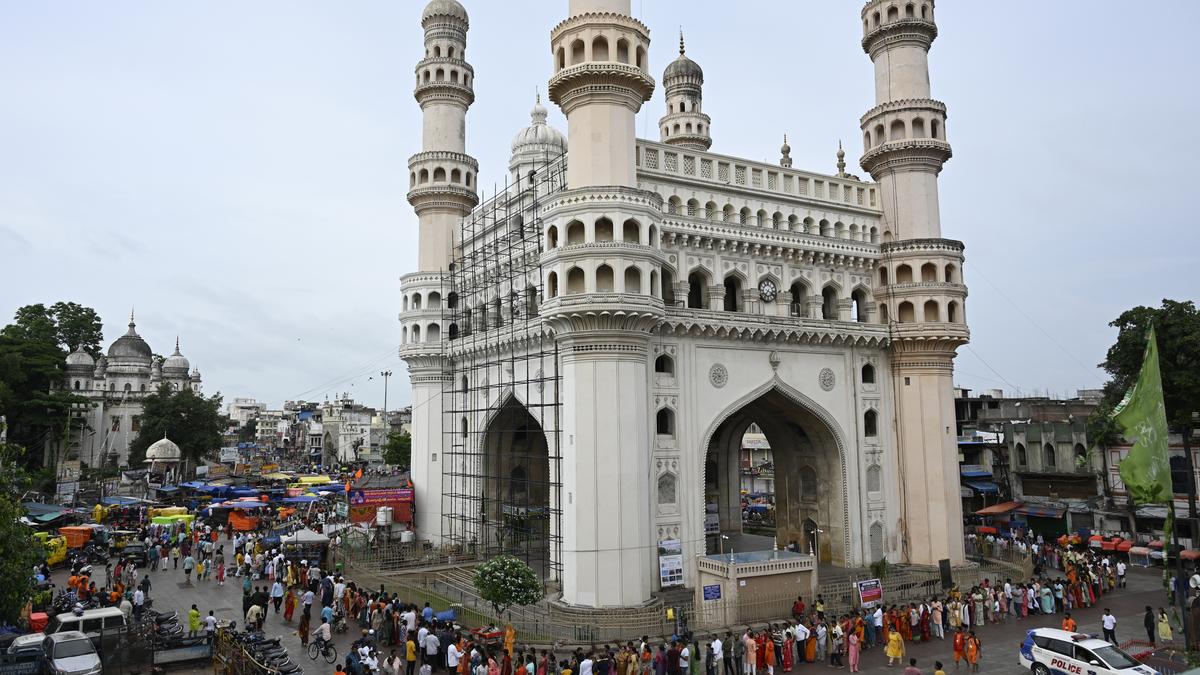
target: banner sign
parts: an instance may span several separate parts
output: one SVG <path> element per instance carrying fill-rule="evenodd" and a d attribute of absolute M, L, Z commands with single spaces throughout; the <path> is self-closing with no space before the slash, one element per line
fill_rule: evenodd
<path fill-rule="evenodd" d="M 397 502 L 412 502 L 414 498 L 413 488 L 375 489 L 352 489 L 349 494 L 349 502 L 352 506 L 363 505 L 385 505 Z"/>
<path fill-rule="evenodd" d="M 873 607 L 882 603 L 883 593 L 881 583 L 879 579 L 863 580 L 855 582 L 860 601 L 862 607 Z"/>
<path fill-rule="evenodd" d="M 679 539 L 660 540 L 659 545 L 660 580 L 661 587 L 680 586 L 684 585 L 683 572 L 683 560 L 681 543 Z"/>
<path fill-rule="evenodd" d="M 721 586 L 718 583 L 713 585 L 707 585 L 703 586 L 703 600 L 707 601 L 720 600 L 722 596 Z"/>

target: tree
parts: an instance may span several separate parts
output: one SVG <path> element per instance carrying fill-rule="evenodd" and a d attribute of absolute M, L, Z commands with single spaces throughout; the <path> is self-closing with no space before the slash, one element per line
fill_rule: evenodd
<path fill-rule="evenodd" d="M 257 418 L 251 419 L 238 430 L 238 440 L 241 442 L 253 442 L 257 436 Z"/>
<path fill-rule="evenodd" d="M 543 590 L 537 575 L 525 562 L 511 555 L 499 555 L 480 565 L 475 572 L 473 583 L 481 598 L 490 602 L 498 619 L 512 606 L 526 606 L 537 602 L 543 597 Z"/>
<path fill-rule="evenodd" d="M 387 464 L 405 467 L 409 467 L 411 462 L 411 436 L 407 433 L 390 433 L 388 437 L 387 443 L 384 450 L 384 460 Z"/>
<path fill-rule="evenodd" d="M 220 447 L 226 422 L 220 411 L 222 400 L 220 393 L 208 398 L 189 389 L 175 391 L 169 384 L 163 384 L 158 390 L 144 399 L 139 433 L 130 446 L 130 466 L 141 464 L 148 446 L 165 437 L 178 444 L 186 459 L 196 462 L 207 453 Z"/>
<path fill-rule="evenodd" d="M 91 308 L 82 306 L 76 303 L 60 301 L 48 308 L 41 304 L 28 305 L 20 308 L 16 311 L 11 329 L 28 338 L 52 341 L 65 351 L 71 351 L 81 346 L 95 359 L 102 354 L 100 346 L 103 339 L 102 322 L 98 314 Z"/>
<path fill-rule="evenodd" d="M 6 623 L 15 624 L 25 603 L 33 592 L 31 573 L 33 566 L 41 561 L 41 547 L 33 545 L 31 531 L 18 520 L 25 514 L 19 499 L 30 486 L 31 481 L 21 466 L 20 449 L 11 445 L 0 445 L 0 577 L 6 581 L 0 587 L 0 620 Z"/>
<path fill-rule="evenodd" d="M 1182 435 L 1185 459 L 1190 460 L 1190 440 L 1195 423 L 1192 416 L 1200 409 L 1200 313 L 1192 301 L 1181 302 L 1165 299 L 1159 308 L 1139 306 L 1126 311 L 1109 325 L 1119 330 L 1116 342 L 1110 347 L 1101 366 L 1109 373 L 1110 379 L 1104 388 L 1104 402 L 1089 419 L 1089 430 L 1095 442 L 1107 447 L 1115 442 L 1115 432 L 1109 419 L 1111 411 L 1137 379 L 1142 365 L 1148 329 L 1152 324 L 1156 330 L 1164 400 L 1169 427 Z M 1191 479 L 1191 467 L 1188 461 L 1188 486 L 1191 516 L 1195 517 L 1194 483 Z"/>

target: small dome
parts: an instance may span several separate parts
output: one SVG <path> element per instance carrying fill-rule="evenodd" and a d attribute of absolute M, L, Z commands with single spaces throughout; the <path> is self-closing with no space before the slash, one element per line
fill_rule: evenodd
<path fill-rule="evenodd" d="M 74 351 L 67 356 L 65 364 L 69 367 L 95 368 L 96 362 L 89 353 L 84 350 L 81 345 Z"/>
<path fill-rule="evenodd" d="M 425 8 L 422 14 L 422 22 L 436 16 L 446 16 L 459 19 L 465 22 L 468 21 L 468 16 L 464 7 L 456 0 L 431 0 Z"/>
<path fill-rule="evenodd" d="M 547 123 L 548 110 L 541 104 L 539 96 L 531 113 L 531 122 L 530 126 L 520 131 L 513 139 L 511 149 L 514 154 L 526 149 L 558 154 L 566 151 L 566 139 L 565 135 Z"/>
<path fill-rule="evenodd" d="M 164 437 L 164 438 L 150 445 L 146 452 L 145 458 L 146 462 L 179 462 L 182 458 L 182 452 L 178 445 Z"/>
<path fill-rule="evenodd" d="M 179 342 L 177 337 L 176 345 L 174 353 L 169 356 L 163 361 L 162 366 L 163 370 L 175 371 L 183 373 L 187 373 L 191 366 L 187 358 L 182 355 L 180 351 Z"/>
<path fill-rule="evenodd" d="M 151 359 L 153 352 L 147 343 L 137 334 L 132 312 L 127 333 L 122 336 L 112 343 L 107 352 L 108 357 Z"/>
<path fill-rule="evenodd" d="M 683 78 L 694 78 L 703 81 L 703 70 L 699 65 L 686 56 L 682 31 L 680 35 L 679 57 L 668 65 L 665 70 L 663 76 L 664 84 L 668 79 Z"/>

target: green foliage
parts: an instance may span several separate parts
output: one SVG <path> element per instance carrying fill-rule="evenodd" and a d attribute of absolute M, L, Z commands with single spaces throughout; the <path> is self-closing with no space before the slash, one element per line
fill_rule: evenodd
<path fill-rule="evenodd" d="M 15 624 L 22 608 L 33 592 L 31 573 L 33 566 L 41 560 L 42 547 L 33 545 L 31 531 L 17 520 L 25 514 L 20 502 L 21 495 L 30 487 L 30 479 L 22 468 L 20 459 L 21 449 L 11 445 L 0 445 L 0 578 L 6 581 L 0 585 L 0 621 Z"/>
<path fill-rule="evenodd" d="M 1164 401 L 1169 425 L 1179 432 L 1192 429 L 1192 413 L 1200 410 L 1200 314 L 1193 301 L 1181 302 L 1165 299 L 1159 308 L 1139 306 L 1126 311 L 1109 325 L 1119 330 L 1116 342 L 1108 350 L 1105 361 L 1101 365 L 1111 377 L 1104 390 L 1105 394 L 1103 410 L 1110 411 L 1136 381 L 1141 368 L 1148 329 L 1152 323 L 1156 328 Z M 1112 440 L 1107 434 L 1113 430 L 1096 421 L 1095 430 L 1103 439 Z M 1093 424 L 1089 419 L 1089 433 Z"/>
<path fill-rule="evenodd" d="M 542 586 L 535 572 L 524 561 L 509 555 L 499 555 L 476 567 L 473 583 L 481 598 L 490 602 L 498 619 L 512 606 L 526 606 L 538 602 L 543 596 Z"/>
<path fill-rule="evenodd" d="M 226 420 L 220 413 L 222 398 L 220 394 L 205 397 L 188 389 L 175 391 L 168 385 L 164 384 L 154 393 L 146 397 L 138 435 L 130 445 L 130 466 L 140 466 L 148 447 L 165 436 L 179 446 L 185 458 L 194 462 L 221 446 L 222 433 L 226 426 Z"/>
<path fill-rule="evenodd" d="M 99 355 L 100 319 L 93 310 L 76 304 L 59 302 L 49 308 L 41 304 L 24 306 L 16 311 L 13 322 L 0 330 L 0 414 L 7 416 L 9 442 L 29 448 L 40 448 L 48 440 L 59 438 L 65 429 L 68 411 L 73 404 L 83 403 L 87 400 L 59 387 L 63 380 L 68 347 L 81 344 L 94 355 Z M 27 456 L 25 462 L 33 462 L 33 456 Z"/>
<path fill-rule="evenodd" d="M 881 559 L 870 564 L 869 567 L 874 577 L 881 580 L 885 578 L 890 570 L 890 562 L 885 558 L 881 558 Z"/>
<path fill-rule="evenodd" d="M 384 460 L 387 464 L 405 467 L 409 467 L 411 462 L 411 436 L 406 433 L 390 433 L 388 437 L 387 443 L 384 449 Z"/>
<path fill-rule="evenodd" d="M 251 419 L 238 430 L 238 440 L 241 442 L 251 442 L 255 440 L 257 433 L 257 419 Z"/>

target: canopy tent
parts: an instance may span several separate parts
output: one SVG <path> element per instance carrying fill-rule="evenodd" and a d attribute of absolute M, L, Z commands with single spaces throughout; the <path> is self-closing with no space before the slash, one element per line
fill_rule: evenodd
<path fill-rule="evenodd" d="M 184 514 L 180 515 L 164 515 L 156 516 L 151 519 L 151 523 L 158 525 L 172 525 L 176 523 L 183 523 L 186 525 L 190 525 L 195 518 L 195 515 L 189 514 Z"/>
<path fill-rule="evenodd" d="M 328 536 L 306 528 L 297 531 L 293 534 L 282 537 L 280 540 L 282 545 L 300 545 L 304 546 L 326 544 L 330 541 Z"/>
<path fill-rule="evenodd" d="M 1058 507 L 1029 504 L 1023 504 L 1014 510 L 1016 513 L 1032 517 L 1055 518 L 1062 518 L 1066 511 L 1064 507 Z"/>
<path fill-rule="evenodd" d="M 1005 514 L 1021 506 L 1023 502 L 1013 501 L 1009 501 L 986 507 L 975 512 L 976 515 L 998 515 Z"/>
<path fill-rule="evenodd" d="M 1200 560 L 1200 550 L 1190 549 L 1188 550 L 1184 550 L 1179 553 L 1179 557 L 1183 560 L 1190 561 L 1195 561 Z"/>
<path fill-rule="evenodd" d="M 1121 541 L 1117 546 L 1116 550 L 1119 552 L 1129 552 L 1133 547 L 1133 541 Z"/>
<path fill-rule="evenodd" d="M 306 495 L 299 495 L 301 496 L 287 497 L 282 500 L 283 503 L 294 504 L 301 504 L 315 502 L 320 500 L 320 498 L 316 496 Z"/>
<path fill-rule="evenodd" d="M 999 494 L 999 487 L 996 483 L 989 481 L 967 481 L 966 485 L 976 492 L 983 494 Z"/>
<path fill-rule="evenodd" d="M 288 474 L 276 472 L 272 473 L 265 474 L 261 477 L 267 480 L 280 481 L 287 481 L 293 478 Z"/>
<path fill-rule="evenodd" d="M 1156 549 L 1161 550 L 1164 546 L 1164 542 L 1161 540 L 1153 540 L 1146 545 L 1152 549 Z"/>
<path fill-rule="evenodd" d="M 964 478 L 992 478 L 993 472 L 987 467 L 980 465 L 962 465 L 960 468 L 960 475 Z"/>
<path fill-rule="evenodd" d="M 101 503 L 106 506 L 129 506 L 153 503 L 152 501 L 134 497 L 120 496 L 109 496 L 101 499 Z"/>

